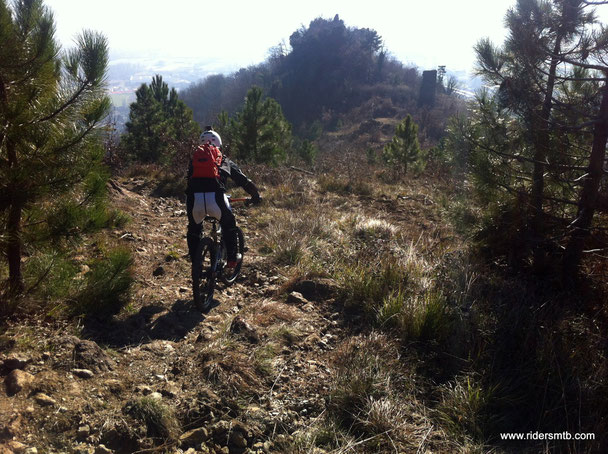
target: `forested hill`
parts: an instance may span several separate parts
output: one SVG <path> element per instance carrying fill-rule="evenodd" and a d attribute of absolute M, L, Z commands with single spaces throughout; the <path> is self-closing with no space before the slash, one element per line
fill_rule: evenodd
<path fill-rule="evenodd" d="M 608 159 L 608 26 L 598 21 L 595 11 L 608 0 L 519 0 L 505 14 L 508 39 L 498 45 L 480 37 L 475 49 L 479 74 L 491 89 L 480 93 L 465 107 L 442 70 L 420 72 L 393 59 L 374 30 L 347 27 L 339 17 L 315 20 L 293 33 L 288 46 L 274 48 L 265 62 L 228 76 L 210 76 L 180 95 L 158 75 L 138 89 L 122 136 L 108 120 L 111 103 L 105 83 L 110 49 L 104 33 L 84 30 L 71 51 L 63 52 L 54 36 L 54 16 L 41 0 L 0 1 L 0 381 L 0 452 L 243 454 L 536 453 L 608 453 Z M 213 303 L 203 311 L 193 300 L 200 290 L 197 276 L 217 277 L 220 254 L 207 249 L 205 268 L 190 254 L 192 205 L 186 203 L 186 172 L 205 125 L 212 123 L 222 137 L 222 149 L 256 185 L 263 203 L 239 205 L 245 188 L 228 187 L 237 223 L 243 232 L 241 273 L 231 287 L 217 279 Z M 215 236 L 209 221 L 202 231 Z"/>
<path fill-rule="evenodd" d="M 278 100 L 288 121 L 294 125 L 294 132 L 301 136 L 313 138 L 320 129 L 331 130 L 348 121 L 364 121 L 377 116 L 393 116 L 399 111 L 400 120 L 408 113 L 415 115 L 419 110 L 418 102 L 421 76 L 416 67 L 406 66 L 391 56 L 389 51 L 383 45 L 381 37 L 376 31 L 368 28 L 348 27 L 337 15 L 332 19 L 319 18 L 291 33 L 288 46 L 281 44 L 271 49 L 267 60 L 257 65 L 242 69 L 230 75 L 212 75 L 181 92 L 180 97 L 193 111 L 194 119 L 201 124 L 216 124 L 219 112 L 234 113 L 241 105 L 248 89 L 255 84 L 263 89 L 265 95 Z M 454 79 L 444 87 L 440 70 L 438 81 L 438 96 L 453 93 Z M 442 124 L 427 134 L 437 139 L 444 129 Z M 357 115 L 356 109 L 370 111 L 368 115 Z"/>

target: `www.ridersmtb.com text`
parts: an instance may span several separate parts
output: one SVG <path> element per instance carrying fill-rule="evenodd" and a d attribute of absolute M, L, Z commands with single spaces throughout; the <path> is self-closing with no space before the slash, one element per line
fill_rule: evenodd
<path fill-rule="evenodd" d="M 501 433 L 500 436 L 502 440 L 550 440 L 548 441 L 557 440 L 595 440 L 595 433 L 577 433 L 573 434 L 569 432 L 550 433 L 534 432 L 529 432 L 527 433 Z"/>

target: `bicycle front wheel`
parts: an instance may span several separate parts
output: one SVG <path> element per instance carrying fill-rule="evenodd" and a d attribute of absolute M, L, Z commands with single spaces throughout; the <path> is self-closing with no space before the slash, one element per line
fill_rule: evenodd
<path fill-rule="evenodd" d="M 229 275 L 226 275 L 226 269 L 224 269 L 221 278 L 222 282 L 226 285 L 230 285 L 235 282 L 238 277 L 240 273 L 244 257 L 245 247 L 244 240 L 244 236 L 242 230 L 238 227 L 236 228 L 237 234 L 237 247 L 236 249 L 237 253 L 241 255 L 241 259 L 235 268 L 229 270 L 231 271 Z"/>
<path fill-rule="evenodd" d="M 203 310 L 207 308 L 212 302 L 215 284 L 217 264 L 215 248 L 213 242 L 210 238 L 203 238 L 200 242 L 192 264 L 192 281 L 194 302 L 198 309 Z"/>

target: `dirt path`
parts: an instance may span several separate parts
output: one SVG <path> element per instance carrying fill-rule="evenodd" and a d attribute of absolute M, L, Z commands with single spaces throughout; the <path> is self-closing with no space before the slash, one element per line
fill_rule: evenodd
<path fill-rule="evenodd" d="M 77 338 L 50 323 L 35 329 L 47 331 L 46 340 L 28 351 L 11 355 L 24 357 L 28 364 L 23 370 L 29 376 L 23 390 L 13 395 L 0 397 L 0 419 L 7 421 L 2 428 L 3 452 L 63 451 L 68 447 L 76 452 L 101 452 L 99 446 L 119 452 L 132 452 L 153 447 L 160 437 L 174 440 L 172 446 L 204 452 L 281 452 L 281 443 L 287 443 L 295 432 L 312 424 L 324 412 L 330 366 L 325 356 L 336 346 L 342 331 L 339 312 L 332 311 L 331 298 L 333 290 L 330 283 L 299 282 L 300 293 L 278 292 L 286 280 L 256 252 L 255 232 L 250 231 L 245 213 L 237 212 L 238 221 L 250 246 L 241 278 L 231 288 L 220 288 L 215 296 L 219 304 L 206 314 L 198 312 L 191 301 L 190 272 L 185 240 L 186 218 L 184 207 L 177 199 L 149 198 L 138 181 L 131 180 L 114 186 L 113 196 L 117 207 L 128 213 L 132 219 L 125 229 L 112 232 L 115 237 L 130 244 L 134 254 L 137 275 L 135 296 L 129 307 L 113 320 L 85 320 Z M 142 403 L 159 403 L 167 412 L 167 421 L 149 421 L 136 412 Z M 49 397 L 43 403 L 40 396 Z"/>

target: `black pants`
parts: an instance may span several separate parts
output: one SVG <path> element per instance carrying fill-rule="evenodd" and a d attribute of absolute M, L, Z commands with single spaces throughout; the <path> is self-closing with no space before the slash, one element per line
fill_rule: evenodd
<path fill-rule="evenodd" d="M 221 212 L 221 216 L 219 221 L 222 229 L 222 235 L 226 245 L 228 261 L 235 261 L 237 253 L 236 249 L 237 243 L 236 219 L 232 211 L 226 201 L 223 191 L 215 191 L 215 201 Z M 187 194 L 186 201 L 187 214 L 188 218 L 187 241 L 190 258 L 192 259 L 198 247 L 202 228 L 202 222 L 197 224 L 193 217 L 193 210 L 195 199 L 194 194 Z"/>

